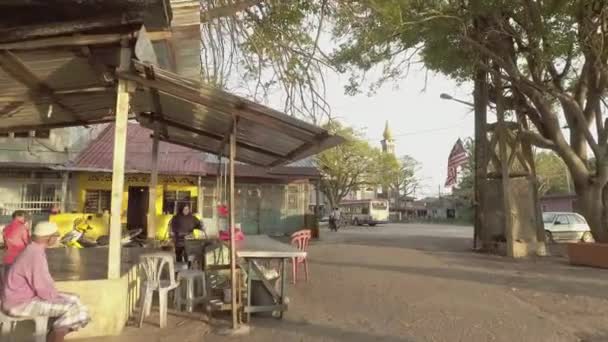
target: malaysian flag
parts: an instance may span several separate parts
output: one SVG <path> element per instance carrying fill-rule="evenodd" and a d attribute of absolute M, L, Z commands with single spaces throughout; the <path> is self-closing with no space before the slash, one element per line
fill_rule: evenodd
<path fill-rule="evenodd" d="M 448 173 L 445 185 L 446 187 L 450 187 L 456 185 L 457 181 L 457 172 L 458 168 L 467 162 L 468 158 L 467 152 L 464 147 L 461 139 L 458 139 L 452 149 L 448 159 Z"/>

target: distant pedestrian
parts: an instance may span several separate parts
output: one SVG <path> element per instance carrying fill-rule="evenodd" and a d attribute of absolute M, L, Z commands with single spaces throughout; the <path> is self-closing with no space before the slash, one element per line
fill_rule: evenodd
<path fill-rule="evenodd" d="M 5 247 L 5 253 L 3 259 L 3 263 L 5 268 L 13 264 L 15 259 L 26 247 L 30 241 L 30 233 L 27 227 L 27 215 L 25 211 L 21 210 L 16 210 L 12 216 L 12 222 L 4 228 L 3 233 L 2 231 Z"/>
<path fill-rule="evenodd" d="M 341 218 L 341 214 L 339 208 L 335 207 L 330 214 L 329 221 L 330 230 L 337 231 L 339 227 Z"/>

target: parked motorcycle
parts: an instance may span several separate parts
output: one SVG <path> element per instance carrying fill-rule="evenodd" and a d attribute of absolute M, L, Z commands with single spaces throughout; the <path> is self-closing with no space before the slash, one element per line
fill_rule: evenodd
<path fill-rule="evenodd" d="M 93 216 L 90 215 L 85 218 L 77 218 L 74 222 L 72 230 L 67 233 L 60 239 L 60 243 L 64 246 L 74 248 L 85 248 L 101 246 L 105 246 L 109 244 L 109 236 L 106 235 L 100 236 L 95 240 L 90 239 L 86 237 L 86 232 L 93 230 L 89 222 L 93 220 Z M 129 230 L 122 233 L 121 244 L 124 246 L 143 246 L 143 241 L 136 238 L 143 232 L 143 229 L 132 229 L 134 230 Z"/>

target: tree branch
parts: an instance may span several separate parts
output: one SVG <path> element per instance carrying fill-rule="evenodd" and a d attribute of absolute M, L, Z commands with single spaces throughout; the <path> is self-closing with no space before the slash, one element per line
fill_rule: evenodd
<path fill-rule="evenodd" d="M 261 3 L 265 0 L 243 0 L 236 2 L 231 3 L 221 6 L 215 7 L 202 11 L 200 17 L 201 23 L 206 23 L 219 18 L 227 17 L 236 15 L 236 14 Z"/>

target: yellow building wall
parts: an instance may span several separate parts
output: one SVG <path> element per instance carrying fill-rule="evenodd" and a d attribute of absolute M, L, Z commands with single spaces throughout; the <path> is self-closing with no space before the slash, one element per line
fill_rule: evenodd
<path fill-rule="evenodd" d="M 159 175 L 158 184 L 156 188 L 157 194 L 155 204 L 156 212 L 157 216 L 162 214 L 163 198 L 164 191 L 189 191 L 194 196 L 198 196 L 197 178 L 192 176 L 171 176 Z M 112 174 L 102 173 L 81 173 L 77 175 L 78 179 L 78 194 L 77 207 L 80 211 L 84 210 L 86 190 L 111 190 Z M 128 200 L 128 187 L 149 187 L 149 175 L 145 174 L 126 174 L 125 179 L 122 209 L 121 215 L 123 223 L 126 223 Z"/>
<path fill-rule="evenodd" d="M 109 216 L 94 213 L 86 214 L 84 212 L 86 195 L 86 190 L 105 190 L 110 191 L 112 184 L 111 174 L 82 172 L 76 175 L 77 212 L 57 215 L 53 216 L 49 219 L 57 224 L 62 235 L 68 232 L 73 228 L 75 220 L 92 216 L 93 218 L 89 223 L 93 230 L 86 232 L 86 237 L 94 240 L 100 236 L 109 234 Z M 172 216 L 163 214 L 163 196 L 165 191 L 189 191 L 192 196 L 199 196 L 198 181 L 197 177 L 189 176 L 175 176 L 159 175 L 158 184 L 156 190 L 155 211 L 157 232 L 155 237 L 160 240 L 164 240 L 168 239 L 168 223 Z M 128 197 L 128 191 L 129 187 L 149 187 L 149 175 L 145 174 L 126 174 L 125 179 L 121 217 L 122 223 L 126 225 L 127 219 Z M 195 237 L 199 236 L 200 232 L 195 232 Z"/>

